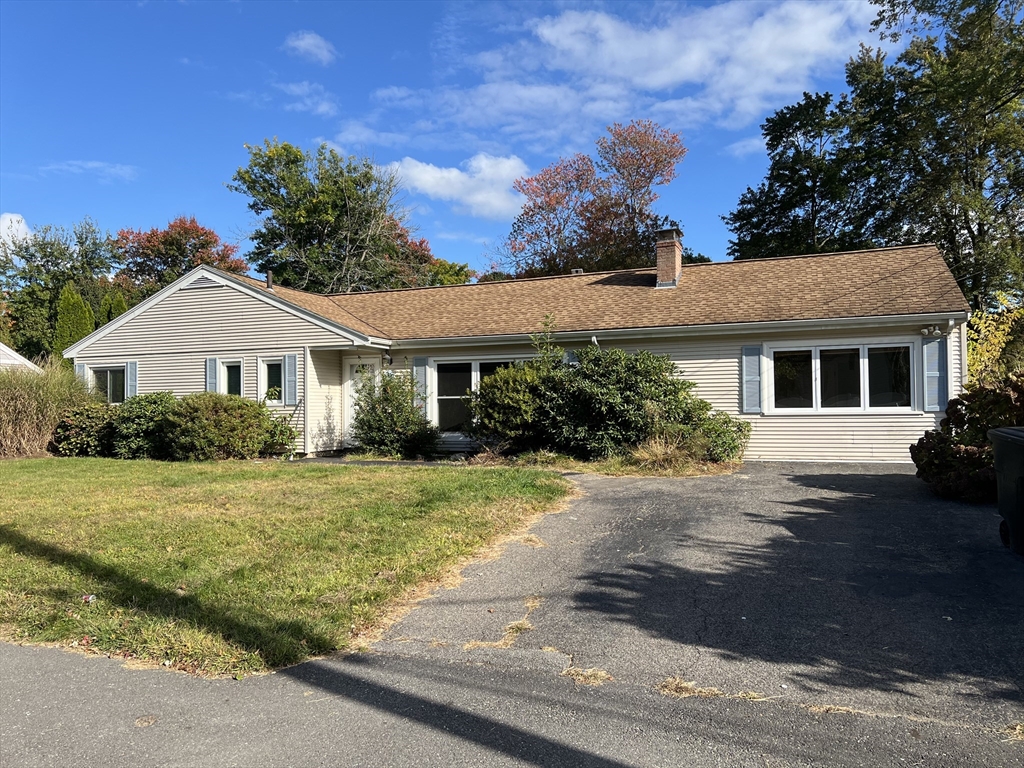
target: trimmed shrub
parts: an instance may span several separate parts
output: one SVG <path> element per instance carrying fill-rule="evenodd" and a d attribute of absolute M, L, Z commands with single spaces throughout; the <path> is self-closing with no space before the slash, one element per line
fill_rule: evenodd
<path fill-rule="evenodd" d="M 113 424 L 112 455 L 122 459 L 165 459 L 168 454 L 166 427 L 166 418 L 176 409 L 177 401 L 172 392 L 157 392 L 149 394 L 138 395 L 127 399 L 114 410 Z"/>
<path fill-rule="evenodd" d="M 51 451 L 62 456 L 110 457 L 113 449 L 115 408 L 94 399 L 68 408 L 52 433 Z"/>
<path fill-rule="evenodd" d="M 74 371 L 59 361 L 44 362 L 42 373 L 23 367 L 0 368 L 0 457 L 12 457 L 38 454 L 46 450 L 61 417 L 69 408 L 89 403 L 91 399 L 82 382 L 74 376 Z"/>
<path fill-rule="evenodd" d="M 917 468 L 917 476 L 927 482 L 938 495 L 967 501 L 984 502 L 996 500 L 997 492 L 993 450 L 987 436 L 989 430 L 1000 427 L 1024 425 L 1024 373 L 1010 376 L 1001 386 L 976 386 L 949 402 L 939 431 L 929 431 L 914 445 L 910 446 L 910 454 Z"/>
<path fill-rule="evenodd" d="M 477 390 L 469 400 L 470 421 L 464 431 L 493 452 L 515 454 L 537 450 L 545 444 L 543 424 L 539 418 L 538 404 L 542 398 L 543 378 L 541 367 L 532 362 L 526 363 L 518 362 L 511 366 L 501 368 L 481 381 Z"/>
<path fill-rule="evenodd" d="M 379 376 L 364 376 L 358 384 L 354 408 L 353 435 L 364 449 L 383 455 L 412 459 L 419 457 L 429 458 L 437 453 L 440 434 L 437 428 L 431 424 L 418 404 L 415 383 L 412 372 L 384 372 Z"/>
<path fill-rule="evenodd" d="M 207 392 L 188 395 L 180 399 L 163 421 L 166 426 L 167 449 L 169 458 L 184 461 L 201 461 L 221 459 L 248 459 L 288 452 L 296 434 L 295 430 L 262 403 L 244 399 L 238 396 Z"/>

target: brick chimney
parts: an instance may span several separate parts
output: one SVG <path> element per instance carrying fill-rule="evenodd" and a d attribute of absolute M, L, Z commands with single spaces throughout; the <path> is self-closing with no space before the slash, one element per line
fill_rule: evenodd
<path fill-rule="evenodd" d="M 682 251 L 681 239 L 683 233 L 677 228 L 663 229 L 657 233 L 656 255 L 657 265 L 657 288 L 675 288 L 678 284 L 678 279 L 681 271 Z"/>

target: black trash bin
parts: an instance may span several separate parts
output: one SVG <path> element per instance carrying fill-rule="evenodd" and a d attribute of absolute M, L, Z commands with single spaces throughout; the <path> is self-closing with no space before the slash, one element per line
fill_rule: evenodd
<path fill-rule="evenodd" d="M 1004 544 L 1020 555 L 1024 555 L 1024 427 L 1005 427 L 988 431 L 988 436 L 993 445 L 998 488 L 998 508 L 1003 520 L 1000 525 L 1000 535 Z"/>

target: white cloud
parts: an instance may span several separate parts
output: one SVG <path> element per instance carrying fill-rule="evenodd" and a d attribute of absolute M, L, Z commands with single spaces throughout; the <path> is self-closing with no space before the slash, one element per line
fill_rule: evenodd
<path fill-rule="evenodd" d="M 25 239 L 33 235 L 21 214 L 4 212 L 0 214 L 0 238 L 4 243 L 11 244 L 13 241 Z"/>
<path fill-rule="evenodd" d="M 455 203 L 455 208 L 474 216 L 493 219 L 507 219 L 516 215 L 521 208 L 522 198 L 512 190 L 512 182 L 528 173 L 527 165 L 518 156 L 497 157 L 483 153 L 479 153 L 461 164 L 460 168 L 435 166 L 407 156 L 391 166 L 398 171 L 404 186 L 411 191 L 423 194 L 431 198 Z"/>
<path fill-rule="evenodd" d="M 410 137 L 403 133 L 383 131 L 379 131 L 360 121 L 350 120 L 343 124 L 340 131 L 334 137 L 334 147 L 359 147 L 370 145 L 392 147 L 407 143 Z"/>
<path fill-rule="evenodd" d="M 286 94 L 298 99 L 286 105 L 285 109 L 289 111 L 309 112 L 315 115 L 329 117 L 337 114 L 337 105 L 332 94 L 327 91 L 322 85 L 305 81 L 294 83 L 275 83 L 274 86 Z"/>
<path fill-rule="evenodd" d="M 728 145 L 724 148 L 724 152 L 738 158 L 745 157 L 749 155 L 763 153 L 766 151 L 765 143 L 763 137 L 759 135 L 745 138 Z"/>
<path fill-rule="evenodd" d="M 326 66 L 333 62 L 337 55 L 337 51 L 331 43 L 316 33 L 309 30 L 294 32 L 287 36 L 283 47 L 288 53 L 302 57 L 320 64 Z"/>
<path fill-rule="evenodd" d="M 546 70 L 571 74 L 582 83 L 618 83 L 660 99 L 680 98 L 674 92 L 681 88 L 696 91 L 674 105 L 685 112 L 693 110 L 698 119 L 709 116 L 744 125 L 781 99 L 797 96 L 810 86 L 814 72 L 825 66 L 840 67 L 855 51 L 876 11 L 864 2 L 810 3 L 791 0 L 768 6 L 735 0 L 708 7 L 691 8 L 643 27 L 607 13 L 570 11 L 533 21 L 532 30 L 540 44 L 541 64 Z M 509 68 L 510 62 L 505 59 L 495 66 Z M 522 61 L 522 51 L 508 51 Z"/>
<path fill-rule="evenodd" d="M 102 181 L 106 182 L 115 181 L 132 181 L 138 176 L 138 168 L 132 165 L 120 164 L 98 161 L 70 160 L 51 164 L 39 168 L 43 174 L 51 173 L 90 174 L 95 175 Z"/>

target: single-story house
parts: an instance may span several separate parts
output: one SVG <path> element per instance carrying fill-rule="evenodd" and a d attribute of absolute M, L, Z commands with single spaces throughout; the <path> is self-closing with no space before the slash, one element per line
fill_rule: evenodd
<path fill-rule="evenodd" d="M 353 389 L 363 370 L 413 369 L 429 418 L 443 430 L 449 448 L 467 445 L 459 430 L 466 417 L 461 397 L 500 365 L 532 356 L 531 337 L 551 315 L 557 343 L 568 351 L 590 343 L 669 355 L 681 376 L 696 383 L 696 393 L 717 408 L 753 423 L 748 460 L 908 461 L 908 445 L 939 424 L 948 396 L 961 390 L 966 374 L 965 324 L 970 309 L 938 250 L 931 245 L 681 266 L 681 233 L 669 229 L 659 236 L 657 267 L 452 286 L 329 295 L 314 294 L 201 266 L 66 350 L 80 375 L 113 403 L 138 393 L 170 390 L 179 395 L 207 389 L 261 399 L 288 416 L 300 432 L 295 451 L 306 454 L 334 451 L 348 443 L 353 415 Z"/>
<path fill-rule="evenodd" d="M 41 368 L 6 345 L 0 342 L 0 369 L 7 368 L 25 368 L 37 372 L 41 372 Z"/>

